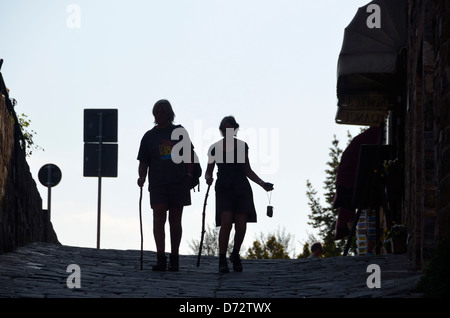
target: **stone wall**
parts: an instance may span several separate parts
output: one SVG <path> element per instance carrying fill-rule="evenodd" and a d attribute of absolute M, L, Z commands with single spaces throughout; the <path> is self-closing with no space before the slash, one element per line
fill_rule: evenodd
<path fill-rule="evenodd" d="M 435 61 L 433 77 L 434 94 L 433 95 L 433 104 L 435 105 L 434 130 L 436 149 L 437 167 L 438 189 L 436 200 L 437 214 L 437 224 L 436 233 L 438 239 L 443 239 L 450 236 L 450 0 L 436 2 L 436 18 L 435 22 L 434 33 L 436 40 L 433 46 L 435 57 Z"/>
<path fill-rule="evenodd" d="M 28 164 L 25 157 L 25 151 L 21 148 L 20 138 L 17 127 L 14 123 L 5 103 L 5 97 L 0 93 L 0 253 L 14 250 L 17 247 L 25 245 L 31 242 L 47 242 L 58 243 L 57 237 L 49 220 L 48 216 L 42 209 L 42 201 L 35 182 L 32 177 Z"/>
<path fill-rule="evenodd" d="M 440 238 L 450 235 L 450 164 L 449 160 L 450 148 L 450 67 L 449 62 L 450 48 L 450 0 L 408 0 L 407 95 L 406 109 L 404 115 L 405 155 L 405 177 L 404 218 L 407 224 L 409 235 L 408 251 L 417 268 L 423 268 L 426 261 L 430 259 Z"/>

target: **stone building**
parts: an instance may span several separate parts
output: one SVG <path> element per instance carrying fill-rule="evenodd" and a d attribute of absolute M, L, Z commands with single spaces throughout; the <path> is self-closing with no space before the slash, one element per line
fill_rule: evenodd
<path fill-rule="evenodd" d="M 337 90 L 338 102 L 337 123 L 384 127 L 383 144 L 390 145 L 391 159 L 396 161 L 397 170 L 393 180 L 384 175 L 389 219 L 406 224 L 407 234 L 407 250 L 415 267 L 419 269 L 430 259 L 439 241 L 450 235 L 450 48 L 450 0 L 395 0 L 387 1 L 375 0 L 358 10 L 356 16 L 346 29 L 341 53 L 339 57 Z M 380 24 L 376 25 L 376 19 L 380 19 Z"/>
<path fill-rule="evenodd" d="M 407 71 L 406 84 L 406 98 L 405 109 L 398 116 L 399 120 L 403 119 L 404 127 L 405 177 L 404 218 L 407 222 L 411 239 L 409 243 L 409 250 L 417 267 L 422 267 L 424 262 L 429 259 L 438 241 L 450 235 L 450 0 L 409 0 L 407 10 L 407 54 L 406 65 Z"/>

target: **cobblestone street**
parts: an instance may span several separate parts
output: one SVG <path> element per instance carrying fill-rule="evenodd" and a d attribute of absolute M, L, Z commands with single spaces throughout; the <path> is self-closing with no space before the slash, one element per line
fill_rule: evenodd
<path fill-rule="evenodd" d="M 144 269 L 140 271 L 140 250 L 114 250 L 73 247 L 42 243 L 34 243 L 10 253 L 0 255 L 0 297 L 65 298 L 108 298 L 115 297 L 138 298 L 318 298 L 398 297 L 407 298 L 422 296 L 414 290 L 421 273 L 408 270 L 408 260 L 406 255 L 388 255 L 373 257 L 366 256 L 329 258 L 317 260 L 301 259 L 277 260 L 243 260 L 244 271 L 240 273 L 218 274 L 218 262 L 216 257 L 202 257 L 200 267 L 196 267 L 197 256 L 191 255 L 180 256 L 180 272 L 154 272 L 150 269 L 156 258 L 154 252 L 144 251 Z M 366 281 L 372 272 L 367 272 L 367 267 L 371 264 L 379 264 L 381 273 L 381 288 L 368 288 Z M 80 288 L 69 288 L 66 282 L 73 272 L 67 269 L 70 264 L 78 264 L 80 271 Z"/>

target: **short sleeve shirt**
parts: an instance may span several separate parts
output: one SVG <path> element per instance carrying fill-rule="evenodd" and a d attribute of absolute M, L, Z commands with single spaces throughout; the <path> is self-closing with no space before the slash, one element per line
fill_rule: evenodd
<path fill-rule="evenodd" d="M 148 164 L 149 168 L 148 174 L 149 182 L 149 188 L 155 187 L 155 186 L 181 182 L 185 177 L 187 173 L 186 166 L 183 162 L 179 163 L 174 162 L 172 150 L 183 138 L 182 137 L 178 140 L 172 140 L 172 133 L 175 128 L 182 128 L 187 135 L 187 133 L 182 126 L 173 126 L 165 128 L 154 128 L 145 133 L 141 141 L 137 159 Z M 193 149 L 192 142 L 190 147 Z"/>

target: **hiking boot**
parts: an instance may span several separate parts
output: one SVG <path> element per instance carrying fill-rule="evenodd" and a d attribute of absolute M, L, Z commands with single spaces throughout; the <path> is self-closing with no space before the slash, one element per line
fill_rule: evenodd
<path fill-rule="evenodd" d="M 229 273 L 229 270 L 227 262 L 226 256 L 219 255 L 219 273 L 223 274 L 225 273 Z"/>
<path fill-rule="evenodd" d="M 169 255 L 169 259 L 168 270 L 174 272 L 180 271 L 179 270 L 179 255 L 177 254 L 171 254 Z"/>
<path fill-rule="evenodd" d="M 238 253 L 233 252 L 230 256 L 230 260 L 233 264 L 233 270 L 237 272 L 242 272 L 243 270 L 243 268 L 240 257 Z"/>
<path fill-rule="evenodd" d="M 152 266 L 153 271 L 166 271 L 167 262 L 166 255 L 163 253 L 158 253 L 157 256 L 157 264 Z"/>

